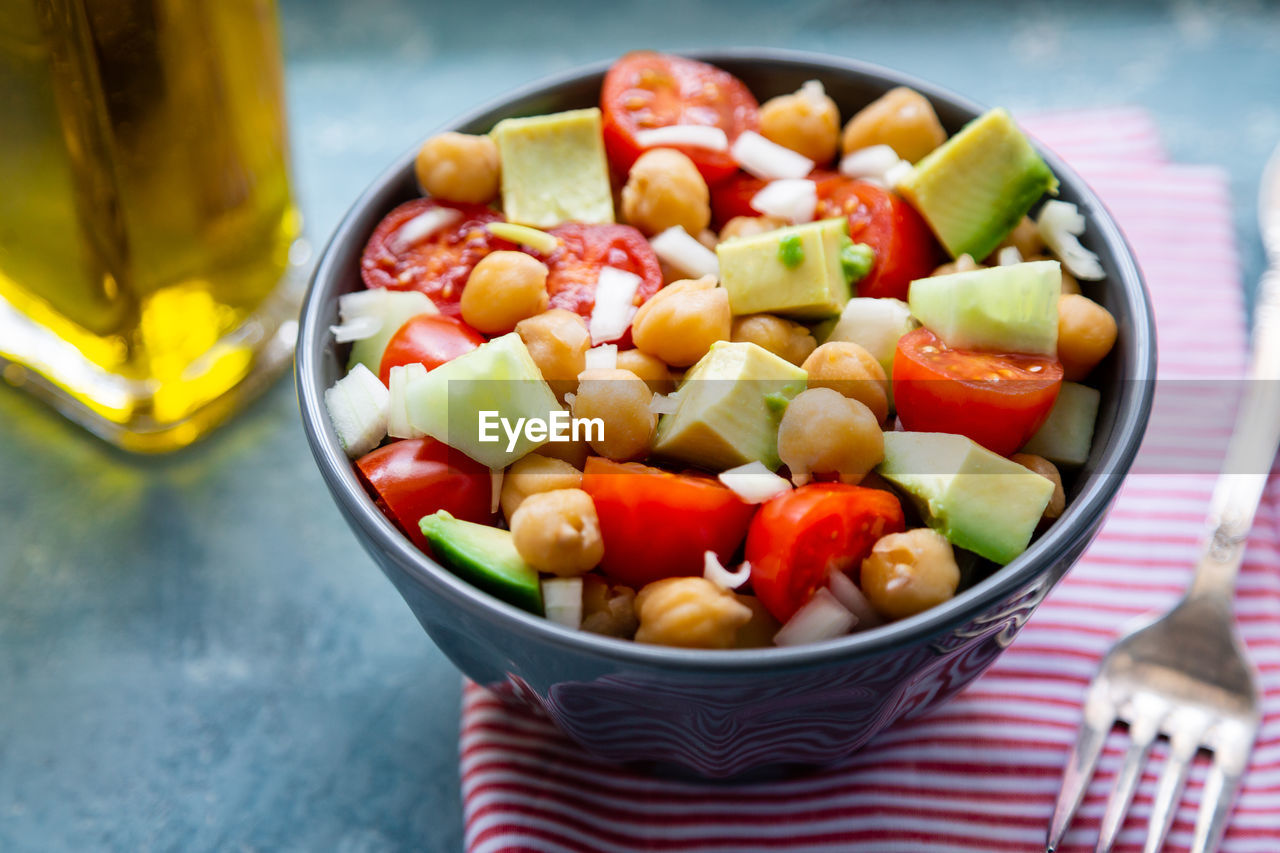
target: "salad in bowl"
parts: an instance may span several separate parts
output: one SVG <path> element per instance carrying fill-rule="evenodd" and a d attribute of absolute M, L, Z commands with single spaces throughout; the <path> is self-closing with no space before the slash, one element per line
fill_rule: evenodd
<path fill-rule="evenodd" d="M 1105 278 L 1104 266 L 1079 240 L 1089 223 L 1075 204 L 1057 199 L 1058 178 L 1005 110 L 993 108 L 949 134 L 925 95 L 901 85 L 843 116 L 819 77 L 762 102 L 730 72 L 696 59 L 639 51 L 618 59 L 603 76 L 596 106 L 502 118 L 481 134 L 441 133 L 423 143 L 413 165 L 421 196 L 385 211 L 359 257 L 362 288 L 341 296 L 331 333 L 347 371 L 323 395 L 331 427 L 375 505 L 415 547 L 489 595 L 577 631 L 642 643 L 710 650 L 803 645 L 871 629 L 930 610 L 1014 560 L 1063 515 L 1070 478 L 1089 459 L 1102 395 L 1090 379 L 1117 341 L 1117 321 L 1106 307 L 1084 294 Z"/>

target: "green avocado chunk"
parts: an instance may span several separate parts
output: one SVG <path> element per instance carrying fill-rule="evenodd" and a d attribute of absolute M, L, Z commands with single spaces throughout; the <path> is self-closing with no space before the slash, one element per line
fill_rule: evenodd
<path fill-rule="evenodd" d="M 455 518 L 446 511 L 442 510 L 419 520 L 420 528 L 437 557 L 457 575 L 477 587 L 507 602 L 537 615 L 543 615 L 543 604 L 538 573 L 524 562 L 515 549 L 510 531 Z"/>
<path fill-rule="evenodd" d="M 775 313 L 801 318 L 821 319 L 838 313 L 850 296 L 850 288 L 841 259 L 841 251 L 850 244 L 847 217 L 840 217 L 778 229 L 757 235 L 731 239 L 719 244 L 716 250 L 720 267 L 721 283 L 728 293 L 732 314 Z"/>
<path fill-rule="evenodd" d="M 953 259 L 967 253 L 977 261 L 987 257 L 1045 192 L 1056 193 L 1058 181 L 1007 112 L 997 107 L 970 122 L 946 142 L 923 158 L 896 188 L 921 213 Z"/>
<path fill-rule="evenodd" d="M 917 507 L 926 523 L 954 544 L 1000 564 L 1007 564 L 1025 550 L 1055 489 L 1052 481 L 984 448 L 965 436 L 944 433 L 892 432 L 884 433 L 884 460 L 877 469 L 882 476 L 905 491 Z"/>
<path fill-rule="evenodd" d="M 552 227 L 568 221 L 588 223 L 614 223 L 613 200 L 602 134 L 601 112 L 597 107 L 539 116 L 506 119 L 498 123 L 489 134 L 499 149 L 503 211 L 508 221 L 538 228 Z"/>
<path fill-rule="evenodd" d="M 510 333 L 493 339 L 411 381 L 404 392 L 410 425 L 491 468 L 503 468 L 549 441 L 548 433 L 537 441 L 524 426 L 530 420 L 540 420 L 557 429 L 569 426 L 569 417 L 542 376 L 519 335 Z M 508 427 L 519 433 L 513 440 L 507 433 Z"/>
<path fill-rule="evenodd" d="M 1023 448 L 1023 452 L 1041 456 L 1058 465 L 1082 465 L 1087 459 L 1091 448 L 1101 395 L 1098 390 L 1074 382 L 1063 381 L 1058 396 L 1045 422 Z"/>
<path fill-rule="evenodd" d="M 777 450 L 777 428 L 788 402 L 806 388 L 807 372 L 752 342 L 715 342 L 707 354 L 690 369 L 676 395 L 677 408 L 660 419 L 653 448 L 656 455 L 719 471 L 758 460 L 773 471 L 781 465 Z"/>
<path fill-rule="evenodd" d="M 1061 289 L 1061 268 L 1058 261 L 1048 260 L 1004 265 L 924 278 L 910 283 L 909 306 L 912 314 L 950 347 L 958 349 L 1057 356 L 1058 306 Z"/>

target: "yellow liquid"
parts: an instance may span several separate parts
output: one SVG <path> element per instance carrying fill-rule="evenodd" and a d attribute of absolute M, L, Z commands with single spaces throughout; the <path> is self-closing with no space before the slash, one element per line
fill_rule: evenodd
<path fill-rule="evenodd" d="M 284 287 L 301 224 L 290 195 L 276 12 L 272 0 L 5 0 L 0 5 L 0 355 L 10 382 L 30 381 L 65 412 L 100 434 L 134 450 L 166 450 L 187 444 L 221 421 L 260 379 L 286 359 L 297 287 Z"/>

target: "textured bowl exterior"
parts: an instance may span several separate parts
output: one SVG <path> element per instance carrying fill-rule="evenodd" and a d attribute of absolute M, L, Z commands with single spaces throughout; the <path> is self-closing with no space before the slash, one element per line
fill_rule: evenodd
<path fill-rule="evenodd" d="M 370 187 L 343 220 L 318 265 L 302 313 L 296 372 L 304 428 L 321 473 L 348 523 L 440 649 L 469 677 L 513 701 L 523 702 L 540 711 L 589 752 L 608 760 L 671 767 L 709 777 L 729 777 L 776 766 L 826 764 L 850 755 L 894 721 L 918 715 L 959 691 L 995 660 L 1093 539 L 1137 451 L 1149 415 L 1155 371 L 1155 340 L 1151 310 L 1132 254 L 1110 215 L 1079 177 L 1049 152 L 1042 152 L 1062 183 L 1060 197 L 1077 204 L 1090 222 L 1085 244 L 1100 255 L 1108 277 L 1096 297 L 1115 315 L 1122 332 L 1116 349 L 1099 370 L 1103 398 L 1092 456 L 1073 483 L 1067 513 L 1018 559 L 940 607 L 871 632 L 802 647 L 712 653 L 639 645 L 568 630 L 518 610 L 473 588 L 414 548 L 374 507 L 336 442 L 323 407 L 323 391 L 343 373 L 327 326 L 336 321 L 337 296 L 360 288 L 359 259 L 364 243 L 381 217 L 395 205 L 417 195 L 410 151 Z M 738 75 L 762 100 L 820 78 L 845 115 L 896 85 L 909 85 L 929 97 L 950 133 L 981 112 L 981 108 L 947 91 L 876 66 L 828 56 L 758 49 L 696 54 Z M 595 105 L 605 65 L 601 64 L 533 85 L 451 124 L 448 129 L 483 133 L 499 119 Z"/>

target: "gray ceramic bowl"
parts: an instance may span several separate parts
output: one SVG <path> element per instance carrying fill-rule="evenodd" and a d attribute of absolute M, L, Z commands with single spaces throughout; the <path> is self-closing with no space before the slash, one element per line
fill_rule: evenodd
<path fill-rule="evenodd" d="M 383 214 L 417 194 L 409 152 L 363 193 L 343 220 L 321 258 L 302 311 L 295 374 L 306 435 L 322 475 L 348 523 L 440 649 L 472 680 L 538 708 L 585 749 L 608 760 L 679 765 L 706 776 L 725 777 L 772 765 L 830 763 L 849 755 L 897 719 L 918 715 L 958 691 L 993 662 L 1094 537 L 1140 444 L 1150 410 L 1155 363 L 1153 318 L 1139 271 L 1117 225 L 1086 184 L 1051 152 L 1041 152 L 1061 182 L 1061 198 L 1079 205 L 1090 223 L 1084 243 L 1101 257 L 1108 277 L 1087 292 L 1115 314 L 1121 332 L 1116 349 L 1094 375 L 1104 394 L 1091 459 L 1070 483 L 1067 512 L 1021 556 L 947 602 L 922 614 L 872 631 L 803 647 L 709 652 L 641 645 L 573 631 L 525 613 L 470 586 L 415 548 L 374 506 L 338 444 L 323 406 L 323 390 L 341 376 L 343 361 L 327 328 L 336 321 L 338 296 L 361 287 L 359 260 L 364 243 Z M 760 100 L 794 90 L 807 79 L 821 79 L 846 116 L 894 86 L 908 85 L 929 97 L 950 133 L 981 112 L 979 105 L 930 84 L 883 68 L 838 57 L 743 48 L 696 55 L 739 76 Z M 483 134 L 499 119 L 596 105 L 606 64 L 599 64 L 536 83 L 449 124 L 448 129 Z"/>

